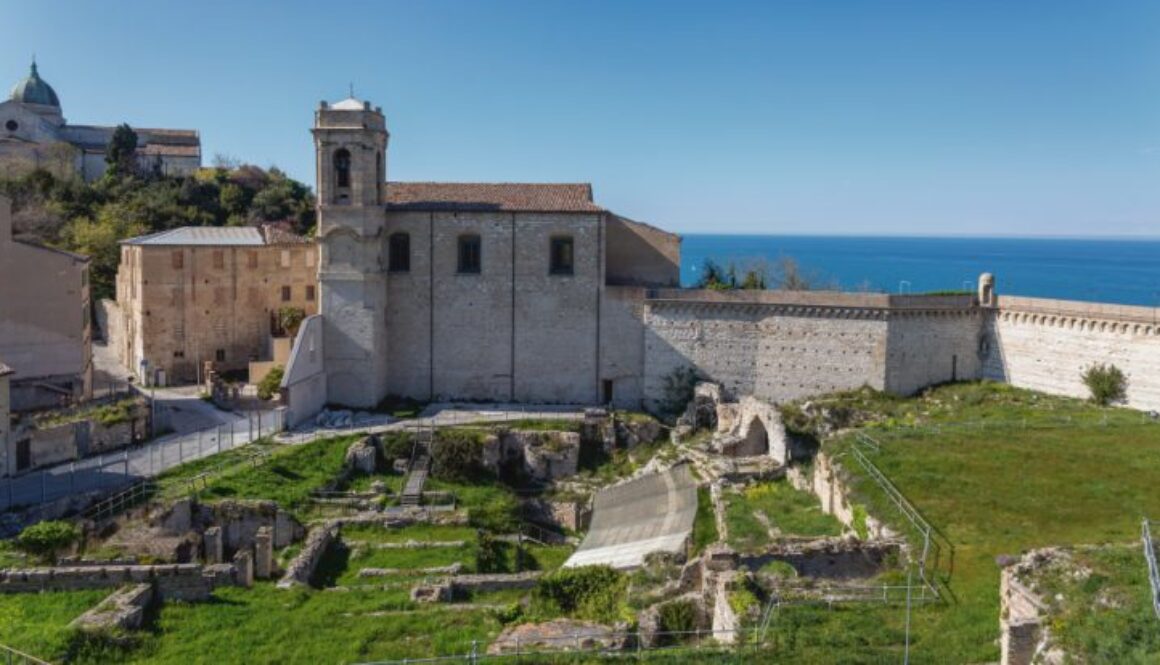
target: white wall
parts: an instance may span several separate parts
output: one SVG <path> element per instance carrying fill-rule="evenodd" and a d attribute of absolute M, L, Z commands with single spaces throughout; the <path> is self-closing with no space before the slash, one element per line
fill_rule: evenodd
<path fill-rule="evenodd" d="M 286 365 L 281 386 L 286 404 L 286 427 L 294 427 L 317 414 L 327 404 L 327 383 L 323 359 L 323 318 L 319 314 L 306 318 L 301 325 Z"/>

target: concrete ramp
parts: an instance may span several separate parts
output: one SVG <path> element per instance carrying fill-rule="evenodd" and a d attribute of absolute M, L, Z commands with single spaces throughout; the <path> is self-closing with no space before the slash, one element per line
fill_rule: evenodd
<path fill-rule="evenodd" d="M 589 532 L 578 549 L 565 563 L 565 567 L 605 564 L 620 570 L 642 566 L 646 555 L 658 551 L 681 553 L 692 530 L 697 508 L 696 483 L 687 465 L 682 464 L 667 471 L 649 475 L 600 491 L 595 498 Z"/>

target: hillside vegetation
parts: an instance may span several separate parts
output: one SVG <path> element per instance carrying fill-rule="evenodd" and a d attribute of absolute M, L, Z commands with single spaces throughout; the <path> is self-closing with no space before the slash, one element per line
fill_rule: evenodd
<path fill-rule="evenodd" d="M 15 237 L 85 254 L 91 257 L 92 299 L 112 297 L 119 255 L 118 240 L 182 226 L 241 226 L 283 222 L 296 232 L 304 233 L 313 225 L 313 196 L 307 186 L 290 178 L 276 168 L 264 169 L 250 165 L 225 164 L 200 170 L 191 177 L 176 177 L 114 169 L 93 183 L 86 183 L 75 175 L 60 175 L 41 169 L 20 174 L 4 173 L 0 178 L 0 193 L 13 200 Z"/>

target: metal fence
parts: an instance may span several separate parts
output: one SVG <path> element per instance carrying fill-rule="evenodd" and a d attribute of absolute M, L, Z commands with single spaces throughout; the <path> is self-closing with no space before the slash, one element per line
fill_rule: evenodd
<path fill-rule="evenodd" d="M 596 659 L 647 660 L 655 656 L 666 662 L 684 655 L 695 657 L 696 662 L 762 662 L 756 658 L 776 657 L 781 648 L 778 644 L 761 641 L 758 627 L 726 630 L 663 631 L 646 635 L 638 631 L 576 632 L 506 642 L 501 652 L 489 653 L 486 642 L 475 640 L 463 644 L 464 651 L 456 654 L 364 662 L 360 665 L 416 665 L 430 663 L 590 663 Z M 898 663 L 903 657 L 901 646 L 878 646 L 863 645 L 859 647 L 859 663 Z M 836 651 L 826 662 L 837 662 L 849 652 Z"/>
<path fill-rule="evenodd" d="M 1142 537 L 1144 553 L 1148 567 L 1151 589 L 1152 603 L 1158 618 L 1160 618 L 1160 567 L 1158 567 L 1154 544 L 1150 529 L 1150 522 L 1146 517 L 1142 521 Z"/>
<path fill-rule="evenodd" d="M 47 661 L 43 660 L 31 655 L 12 648 L 0 643 L 0 657 L 5 665 L 52 665 Z"/>
<path fill-rule="evenodd" d="M 279 433 L 283 427 L 283 410 L 252 412 L 231 422 L 184 434 L 173 434 L 138 445 L 10 478 L 0 480 L 0 511 L 22 506 L 31 506 L 86 492 L 114 490 L 132 485 L 143 479 L 154 477 L 166 470 L 184 463 L 244 445 L 263 437 Z"/>

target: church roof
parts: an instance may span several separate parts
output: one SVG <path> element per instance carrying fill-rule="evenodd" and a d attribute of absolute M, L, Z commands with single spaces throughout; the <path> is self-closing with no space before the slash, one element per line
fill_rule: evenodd
<path fill-rule="evenodd" d="M 576 212 L 599 213 L 605 210 L 593 202 L 591 185 L 586 183 L 564 184 L 522 183 L 478 183 L 388 182 L 386 188 L 386 206 L 388 210 L 475 212 Z"/>
<path fill-rule="evenodd" d="M 34 104 L 60 108 L 59 98 L 52 87 L 39 76 L 36 64 L 34 60 L 31 65 L 29 76 L 17 83 L 11 90 L 10 99 L 13 101 L 28 104 Z"/>

